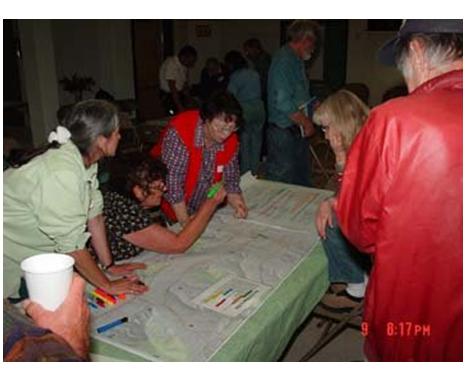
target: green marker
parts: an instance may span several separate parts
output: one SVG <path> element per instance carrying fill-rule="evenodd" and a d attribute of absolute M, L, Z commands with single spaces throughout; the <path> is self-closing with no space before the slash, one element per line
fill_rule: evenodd
<path fill-rule="evenodd" d="M 217 193 L 223 185 L 223 182 L 221 181 L 211 186 L 207 193 L 207 198 L 213 198 Z"/>

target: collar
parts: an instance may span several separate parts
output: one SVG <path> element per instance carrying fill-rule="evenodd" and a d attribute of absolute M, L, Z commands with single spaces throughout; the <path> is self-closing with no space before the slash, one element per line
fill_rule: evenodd
<path fill-rule="evenodd" d="M 415 89 L 412 93 L 413 94 L 429 93 L 435 90 L 442 89 L 463 89 L 463 70 L 453 70 L 433 78 L 425 82 Z"/>
<path fill-rule="evenodd" d="M 87 182 L 93 182 L 97 175 L 98 167 L 98 163 L 93 163 L 90 167 L 86 168 L 83 161 L 83 158 L 77 146 L 70 140 L 59 148 L 63 152 L 70 157 L 78 164 Z"/>

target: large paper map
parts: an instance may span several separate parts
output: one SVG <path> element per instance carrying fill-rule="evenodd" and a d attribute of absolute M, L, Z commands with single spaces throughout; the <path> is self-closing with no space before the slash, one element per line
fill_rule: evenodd
<path fill-rule="evenodd" d="M 232 210 L 228 207 L 218 211 L 199 241 L 184 255 L 166 255 L 144 252 L 134 260 L 146 262 L 149 268 L 139 274 L 144 282 L 150 287 L 150 291 L 142 296 L 130 297 L 114 306 L 92 311 L 92 336 L 96 338 L 152 361 L 208 361 L 237 330 L 265 301 L 311 251 L 318 240 L 313 223 L 315 211 L 319 204 L 330 192 L 258 180 L 248 174 L 243 176 L 241 185 L 250 210 L 248 220 L 239 220 L 232 217 Z M 96 334 L 96 327 L 126 316 L 129 321 L 102 334 Z"/>

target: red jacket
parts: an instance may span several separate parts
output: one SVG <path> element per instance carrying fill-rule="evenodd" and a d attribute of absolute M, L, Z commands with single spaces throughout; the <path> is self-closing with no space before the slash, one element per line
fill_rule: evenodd
<path fill-rule="evenodd" d="M 452 71 L 426 82 L 408 96 L 392 100 L 374 109 L 350 150 L 337 205 L 337 213 L 342 231 L 360 250 L 374 254 L 374 264 L 367 289 L 364 316 L 363 333 L 367 333 L 365 351 L 369 360 L 396 361 L 462 361 L 462 100 L 462 71 Z"/>
<path fill-rule="evenodd" d="M 199 111 L 195 110 L 189 110 L 181 113 L 172 118 L 168 126 L 163 130 L 159 139 L 155 146 L 151 149 L 150 154 L 153 158 L 157 158 L 161 156 L 162 148 L 162 143 L 169 128 L 174 128 L 189 152 L 189 162 L 188 169 L 185 181 L 184 200 L 187 205 L 191 196 L 195 190 L 197 185 L 202 163 L 203 153 L 202 147 L 195 146 L 195 134 L 197 125 L 200 118 Z M 238 145 L 238 139 L 236 134 L 231 134 L 223 143 L 224 149 L 217 152 L 215 162 L 214 168 L 222 168 L 229 163 L 236 153 Z M 171 205 L 163 198 L 161 205 L 161 209 L 170 220 L 176 221 L 176 217 Z M 222 172 L 215 171 L 213 174 L 213 184 L 221 181 L 223 176 Z"/>

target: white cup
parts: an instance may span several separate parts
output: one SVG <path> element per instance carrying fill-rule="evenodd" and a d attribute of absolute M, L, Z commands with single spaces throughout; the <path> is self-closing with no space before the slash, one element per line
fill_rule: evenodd
<path fill-rule="evenodd" d="M 73 274 L 74 258 L 68 255 L 51 253 L 35 255 L 26 259 L 21 262 L 21 268 L 24 273 L 30 300 L 38 303 L 47 310 L 54 311 L 60 306 L 68 294 Z"/>

